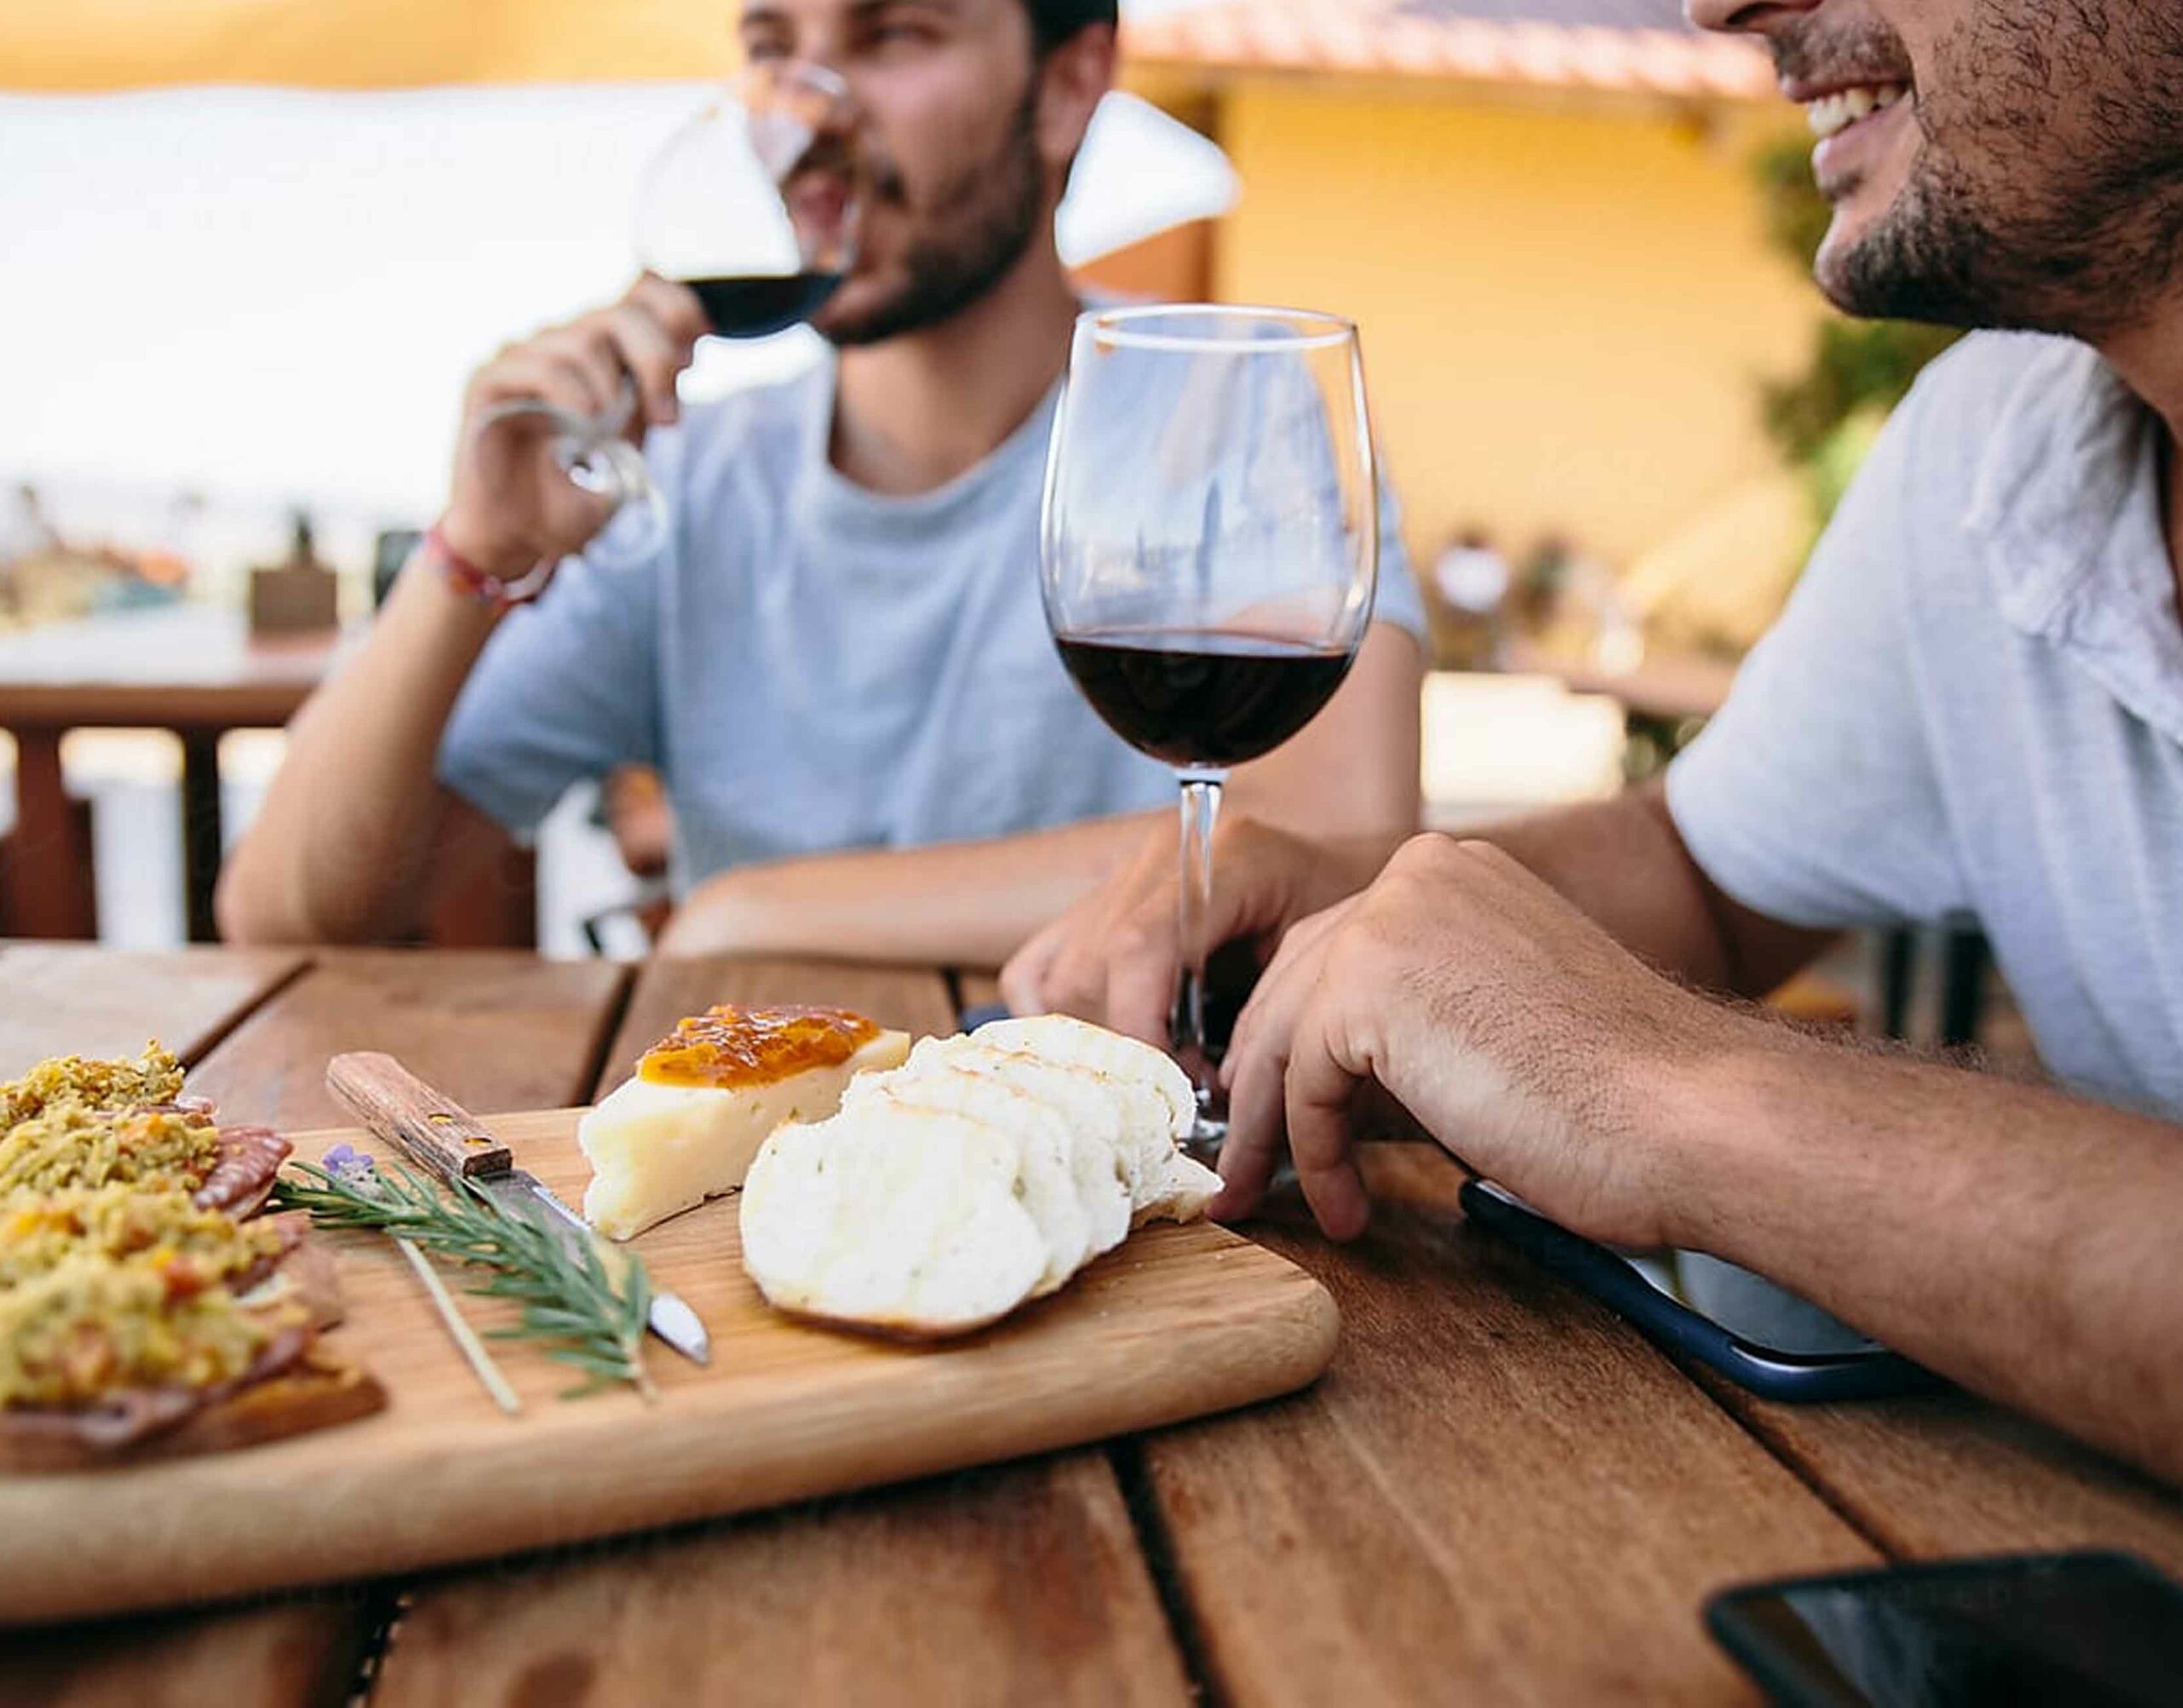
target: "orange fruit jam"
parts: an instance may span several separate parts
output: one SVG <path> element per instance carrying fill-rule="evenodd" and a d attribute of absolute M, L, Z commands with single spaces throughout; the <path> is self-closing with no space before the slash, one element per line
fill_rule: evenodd
<path fill-rule="evenodd" d="M 840 1065 L 882 1032 L 876 1022 L 846 1010 L 803 1006 L 746 1009 L 719 1004 L 702 1014 L 679 1021 L 674 1033 L 645 1053 L 638 1066 L 638 1078 L 657 1085 L 726 1088 L 768 1084 L 814 1068 Z"/>

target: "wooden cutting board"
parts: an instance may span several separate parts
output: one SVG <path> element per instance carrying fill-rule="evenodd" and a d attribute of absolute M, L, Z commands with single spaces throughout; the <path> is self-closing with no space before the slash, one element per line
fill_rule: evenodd
<path fill-rule="evenodd" d="M 709 1325 L 712 1364 L 700 1369 L 648 1340 L 657 1404 L 625 1391 L 561 1400 L 575 1374 L 525 1343 L 488 1342 L 524 1406 L 512 1418 L 495 1407 L 452 1344 L 417 1278 L 383 1235 L 332 1234 L 349 1311 L 327 1346 L 372 1371 L 391 1395 L 384 1412 L 304 1436 L 212 1455 L 56 1475 L 0 1477 L 0 1624 L 32 1623 L 412 1570 L 731 1513 L 1058 1448 L 1230 1409 L 1308 1385 L 1328 1364 L 1338 1330 L 1335 1305 L 1320 1284 L 1286 1260 L 1211 1224 L 1144 1228 L 1056 1294 L 982 1335 L 937 1347 L 906 1346 L 798 1325 L 766 1308 L 741 1268 L 735 1199 L 731 1196 L 661 1225 L 634 1242 L 657 1282 L 681 1294 Z M 589 1169 L 573 1140 L 579 1109 L 488 1117 L 486 1124 L 569 1202 L 579 1203 Z M 313 1160 L 342 1140 L 385 1158 L 390 1149 L 359 1132 L 301 1135 L 296 1152 Z M 458 1295 L 481 1330 L 507 1321 L 502 1304 Z"/>

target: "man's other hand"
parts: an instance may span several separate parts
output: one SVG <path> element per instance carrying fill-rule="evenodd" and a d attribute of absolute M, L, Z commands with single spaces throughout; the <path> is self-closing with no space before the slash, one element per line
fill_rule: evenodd
<path fill-rule="evenodd" d="M 1653 1079 L 1669 1067 L 1705 1057 L 1743 1019 L 1658 976 L 1508 855 L 1487 844 L 1427 835 L 1407 842 L 1367 891 L 1289 929 L 1237 1025 L 1222 1075 L 1230 1091 L 1230 1129 L 1219 1162 L 1225 1186 L 1213 1213 L 1230 1219 L 1249 1214 L 1263 1196 L 1286 1136 L 1304 1192 L 1323 1228 L 1338 1240 L 1356 1236 L 1369 1220 L 1369 1203 L 1354 1155 L 1356 1111 L 1366 1091 L 1392 1096 L 1427 1132 L 1469 1166 L 1517 1191 L 1547 1214 L 1592 1237 L 1633 1246 L 1671 1243 L 1670 1154 L 1644 1111 Z"/>
<path fill-rule="evenodd" d="M 1178 975 L 1178 837 L 1164 825 L 1149 835 L 1115 875 L 1029 940 L 1002 970 L 1001 993 L 1015 1014 L 1066 1011 L 1165 1047 Z M 1393 844 L 1387 838 L 1316 843 L 1239 815 L 1224 819 L 1213 840 L 1214 895 L 1208 925 L 1209 948 L 1241 939 L 1252 942 L 1263 965 L 1291 924 L 1359 889 L 1370 879 Z"/>

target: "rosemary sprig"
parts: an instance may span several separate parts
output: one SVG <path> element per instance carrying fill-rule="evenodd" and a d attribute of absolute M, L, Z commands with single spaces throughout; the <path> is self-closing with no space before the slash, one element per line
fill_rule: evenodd
<path fill-rule="evenodd" d="M 570 1398 L 627 1381 L 649 1400 L 656 1395 L 640 1358 L 651 1298 L 648 1276 L 634 1255 L 617 1255 L 622 1278 L 617 1288 L 595 1240 L 563 1240 L 541 1222 L 508 1211 L 467 1182 L 457 1182 L 455 1196 L 444 1196 L 404 1168 L 344 1166 L 332 1170 L 300 1160 L 288 1165 L 307 1178 L 281 1178 L 272 1197 L 276 1207 L 304 1210 L 318 1227 L 385 1230 L 437 1255 L 489 1269 L 490 1277 L 468 1292 L 515 1300 L 521 1308 L 517 1324 L 491 1332 L 492 1338 L 543 1340 L 545 1355 L 583 1371 L 587 1380 L 563 1394 Z"/>

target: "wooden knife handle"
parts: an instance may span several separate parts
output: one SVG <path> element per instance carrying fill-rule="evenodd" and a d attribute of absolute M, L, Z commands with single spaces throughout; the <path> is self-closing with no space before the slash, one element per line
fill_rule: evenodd
<path fill-rule="evenodd" d="M 466 1110 L 409 1073 L 393 1057 L 379 1052 L 354 1052 L 334 1056 L 327 1064 L 327 1087 L 377 1136 L 397 1145 L 414 1160 L 439 1174 L 468 1176 L 502 1172 L 512 1167 L 512 1153 Z"/>

